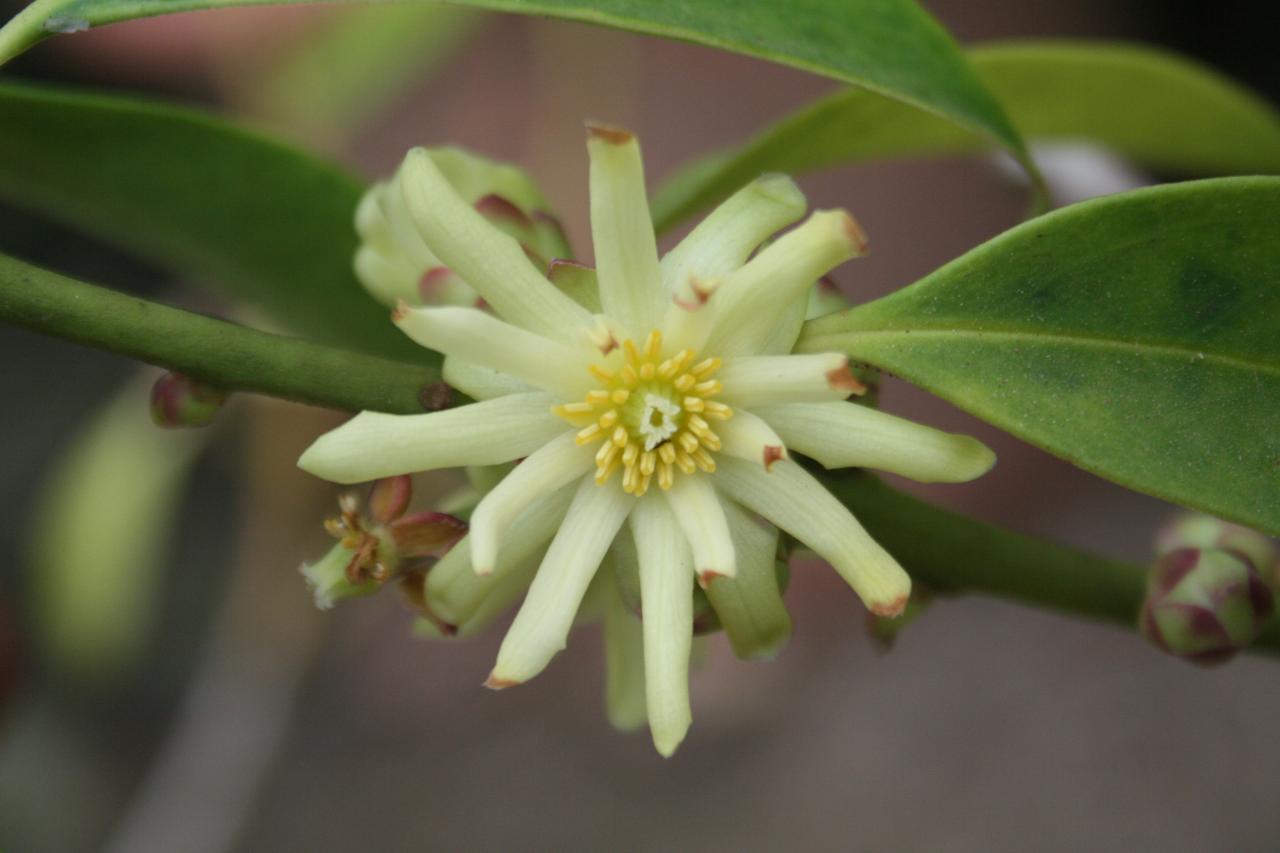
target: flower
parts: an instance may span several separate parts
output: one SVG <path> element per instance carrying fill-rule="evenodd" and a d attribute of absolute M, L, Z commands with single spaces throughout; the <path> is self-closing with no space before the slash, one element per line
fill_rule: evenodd
<path fill-rule="evenodd" d="M 327 609 L 343 599 L 371 594 L 393 579 L 407 580 L 409 601 L 427 618 L 434 619 L 434 614 L 419 598 L 418 590 L 427 567 L 452 547 L 467 531 L 466 523 L 450 515 L 437 512 L 424 512 L 406 515 L 412 496 L 412 484 L 408 474 L 376 481 L 370 491 L 367 514 L 361 514 L 359 501 L 355 494 L 344 494 L 339 499 L 340 515 L 325 521 L 326 531 L 339 541 L 320 561 L 299 567 L 314 594 L 317 607 Z"/>
<path fill-rule="evenodd" d="M 529 590 L 501 646 L 487 686 L 502 689 L 535 677 L 563 647 L 583 601 L 603 560 L 634 560 L 638 578 L 647 716 L 658 752 L 672 754 L 691 722 L 687 683 L 695 581 L 703 586 L 721 621 L 750 621 L 756 607 L 780 607 L 774 571 L 779 527 L 834 566 L 874 614 L 896 615 L 908 600 L 910 578 L 825 488 L 789 455 L 797 451 L 830 468 L 871 466 L 928 481 L 964 481 L 983 474 L 995 461 L 992 452 L 972 438 L 943 433 L 846 401 L 863 390 L 840 353 L 793 354 L 814 281 L 865 250 L 864 233 L 845 211 L 820 211 L 765 246 L 771 235 L 802 217 L 806 201 L 785 176 L 765 175 L 728 199 L 661 260 L 648 210 L 639 145 L 628 131 L 593 123 L 587 127 L 596 288 L 582 288 L 579 267 L 571 290 L 554 265 L 549 279 L 511 236 L 497 229 L 460 196 L 430 153 L 410 150 L 395 179 L 381 188 L 402 220 L 388 225 L 410 235 L 478 293 L 495 316 L 473 308 L 397 306 L 392 319 L 411 338 L 446 355 L 444 378 L 479 402 L 436 413 L 407 416 L 365 412 L 317 440 L 298 461 L 303 470 L 344 484 L 413 471 L 522 461 L 481 499 L 471 517 L 469 534 L 428 574 L 425 593 L 442 618 L 464 625 L 495 601 L 513 601 L 527 583 Z"/>

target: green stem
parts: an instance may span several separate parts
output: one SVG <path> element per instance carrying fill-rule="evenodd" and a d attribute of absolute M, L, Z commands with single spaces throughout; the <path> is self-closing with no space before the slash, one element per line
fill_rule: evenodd
<path fill-rule="evenodd" d="M 139 299 L 48 272 L 0 255 L 0 319 L 26 328 L 147 361 L 228 389 L 256 392 L 315 405 L 351 411 L 370 410 L 407 414 L 424 411 L 420 399 L 425 388 L 439 381 L 438 371 L 262 332 Z M 827 485 L 917 580 L 943 593 L 982 593 L 1133 628 L 1144 591 L 1145 569 L 1135 565 L 1086 554 L 1052 542 L 1003 530 L 927 503 L 892 489 L 867 473 L 819 473 Z M 1255 646 L 1265 653 L 1280 653 L 1280 627 L 1275 619 Z"/>
<path fill-rule="evenodd" d="M 434 368 L 402 363 L 256 330 L 140 299 L 52 273 L 0 255 L 0 319 L 21 327 L 135 358 L 197 378 L 223 389 L 255 392 L 323 407 L 349 411 L 374 410 L 406 414 L 422 412 L 421 393 L 441 378 Z"/>
<path fill-rule="evenodd" d="M 819 473 L 830 490 L 863 522 L 872 536 L 900 561 L 913 578 L 942 593 L 981 593 L 1134 629 L 1145 590 L 1146 570 L 1139 566 L 1083 553 L 1053 542 L 1004 530 L 925 502 L 891 488 L 872 475 L 833 473 Z M 1274 618 L 1254 647 L 1263 653 L 1280 654 L 1280 624 Z"/>
<path fill-rule="evenodd" d="M 0 66 L 17 56 L 48 35 L 47 23 L 64 4 L 66 0 L 35 0 L 0 28 Z"/>

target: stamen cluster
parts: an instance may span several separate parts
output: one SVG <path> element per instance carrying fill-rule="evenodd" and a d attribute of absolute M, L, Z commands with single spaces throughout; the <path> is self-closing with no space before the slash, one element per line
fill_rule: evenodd
<path fill-rule="evenodd" d="M 722 382 L 712 378 L 723 363 L 713 356 L 694 363 L 695 353 L 687 347 L 664 359 L 661 332 L 652 330 L 641 348 L 628 338 L 623 344 L 624 362 L 616 371 L 599 364 L 590 365 L 589 371 L 604 387 L 589 391 L 584 400 L 555 407 L 555 412 L 581 428 L 574 439 L 579 446 L 602 441 L 595 458 L 597 484 L 605 484 L 616 470 L 622 468 L 622 489 L 629 494 L 644 496 L 655 476 L 660 489 L 670 490 L 677 469 L 689 476 L 699 469 L 711 473 L 717 466 L 711 454 L 721 449 L 722 440 L 711 428 L 707 420 L 728 420 L 734 412 L 727 404 L 711 399 L 723 390 Z"/>

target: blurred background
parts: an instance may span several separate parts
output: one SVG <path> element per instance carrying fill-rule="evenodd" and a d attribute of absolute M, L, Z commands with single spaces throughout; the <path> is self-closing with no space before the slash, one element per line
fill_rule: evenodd
<path fill-rule="evenodd" d="M 975 597 L 940 601 L 883 653 L 869 638 L 861 605 L 832 571 L 798 565 L 787 598 L 797 625 L 792 643 L 774 663 L 739 663 L 717 636 L 694 679 L 694 726 L 678 755 L 664 762 L 644 734 L 617 735 L 603 717 L 601 652 L 596 629 L 582 630 L 543 676 L 513 692 L 482 689 L 502 628 L 463 644 L 428 643 L 409 636 L 411 616 L 390 593 L 319 613 L 296 570 L 330 545 L 321 525 L 338 492 L 293 468 L 298 452 L 341 416 L 261 399 L 236 398 L 215 427 L 196 434 L 151 429 L 145 399 L 154 372 L 89 350 L 0 326 L 0 636 L 0 849 L 7 851 L 827 850 L 1274 851 L 1280 834 L 1280 748 L 1271 739 L 1280 710 L 1280 682 L 1274 662 L 1249 657 L 1205 670 L 1162 656 L 1131 633 Z M 4 74 L 149 95 L 208 107 L 332 157 L 369 179 L 389 173 L 412 144 L 455 144 L 523 165 L 543 188 L 577 246 L 588 246 L 585 116 L 627 125 L 642 137 L 651 185 L 687 160 L 743 138 L 836 85 L 810 75 L 698 47 L 550 21 L 414 7 L 231 10 L 133 22 L 48 42 L 15 61 Z M 1026 194 L 994 158 L 868 164 L 803 178 L 813 205 L 849 207 L 871 235 L 872 255 L 836 271 L 838 285 L 856 302 L 899 288 L 1017 222 Z M 1172 509 L 1076 470 L 898 382 L 886 383 L 885 409 L 985 440 L 1001 457 L 996 471 L 972 485 L 912 490 L 978 517 L 1124 559 L 1147 562 L 1152 531 Z M 1024 36 L 1121 37 L 1163 45 L 1197 56 L 1276 99 L 1276 58 L 1246 3 L 939 0 L 925 4 L 965 42 Z M 220 312 L 186 282 L 28 214 L 0 206 L 0 252 L 137 293 Z M 1149 178 L 1099 156 L 1064 195 L 1121 189 Z M 22 4 L 0 1 L 6 19 Z"/>

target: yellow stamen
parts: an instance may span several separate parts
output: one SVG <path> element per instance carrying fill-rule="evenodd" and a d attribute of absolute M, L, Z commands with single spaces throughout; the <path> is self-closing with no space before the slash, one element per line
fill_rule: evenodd
<path fill-rule="evenodd" d="M 699 379 L 705 379 L 722 367 L 722 359 L 712 357 L 704 360 L 693 367 L 690 371 Z"/>
<path fill-rule="evenodd" d="M 721 359 L 710 357 L 695 363 L 695 352 L 686 348 L 664 359 L 662 335 L 655 329 L 638 345 L 633 339 L 614 343 L 606 353 L 616 366 L 613 370 L 597 362 L 587 369 L 601 385 L 587 393 L 582 400 L 551 407 L 553 412 L 580 428 L 574 438 L 579 445 L 602 441 L 595 455 L 595 481 L 603 485 L 618 468 L 622 468 L 621 487 L 628 494 L 644 495 L 655 479 L 661 490 L 671 489 L 678 471 L 685 475 L 716 470 L 712 453 L 721 450 L 722 440 L 710 427 L 708 420 L 726 420 L 734 413 L 728 405 L 711 398 L 722 392 L 722 383 L 709 377 L 722 367 Z M 615 348 L 620 348 L 620 355 L 608 355 Z"/>

